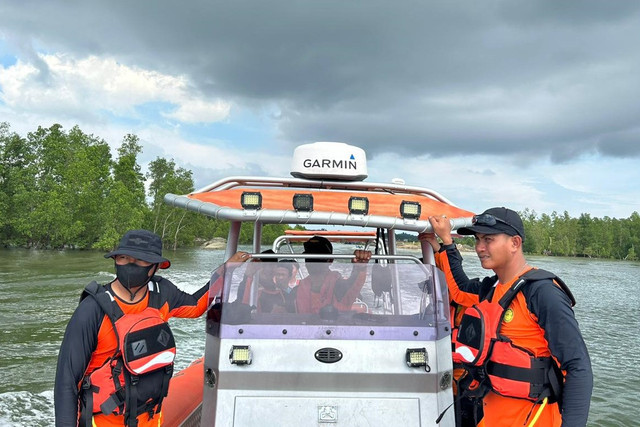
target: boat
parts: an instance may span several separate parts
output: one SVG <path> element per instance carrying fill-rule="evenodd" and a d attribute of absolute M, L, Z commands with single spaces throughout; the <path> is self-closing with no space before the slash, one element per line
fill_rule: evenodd
<path fill-rule="evenodd" d="M 344 143 L 318 142 L 295 148 L 290 177 L 237 176 L 225 178 L 188 195 L 166 194 L 166 204 L 230 222 L 225 259 L 237 252 L 241 223 L 253 224 L 252 262 L 225 265 L 213 276 L 207 313 L 205 355 L 174 378 L 163 407 L 164 425 L 197 426 L 391 426 L 455 426 L 453 410 L 447 410 L 453 404 L 450 329 L 447 290 L 443 274 L 435 266 L 431 246 L 424 242 L 416 254 L 398 254 L 395 231 L 430 232 L 429 215 L 447 215 L 454 229 L 470 225 L 472 215 L 432 189 L 406 185 L 402 182 L 382 183 L 369 182 L 364 150 Z M 329 258 L 326 254 L 303 254 L 301 242 L 319 234 L 334 242 L 348 242 L 337 246 L 326 266 L 349 283 L 358 283 L 359 294 L 342 307 L 331 302 L 318 310 L 285 310 L 265 312 L 256 309 L 261 277 L 272 281 L 274 262 L 297 261 L 301 278 L 315 273 L 317 261 Z M 307 230 L 292 230 L 267 245 L 261 245 L 263 226 L 267 224 L 301 225 Z M 374 253 L 366 265 L 352 263 L 355 244 Z M 243 292 L 251 292 L 249 299 L 240 299 Z"/>

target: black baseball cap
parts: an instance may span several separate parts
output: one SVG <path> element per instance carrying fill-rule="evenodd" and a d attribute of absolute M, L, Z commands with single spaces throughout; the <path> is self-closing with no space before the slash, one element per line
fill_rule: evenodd
<path fill-rule="evenodd" d="M 333 254 L 333 248 L 331 242 L 326 238 L 321 236 L 315 235 L 305 242 L 303 244 L 305 254 Z"/>
<path fill-rule="evenodd" d="M 127 231 L 121 239 L 117 249 L 105 255 L 105 259 L 119 255 L 127 255 L 137 259 L 155 264 L 159 264 L 159 268 L 165 269 L 170 267 L 170 261 L 162 256 L 162 239 L 156 234 L 148 230 L 140 229 Z"/>
<path fill-rule="evenodd" d="M 488 234 L 506 234 L 512 236 L 519 235 L 524 241 L 525 235 L 523 223 L 518 213 L 510 209 L 503 207 L 496 207 L 485 210 L 482 214 L 473 216 L 473 225 L 468 227 L 458 228 L 457 233 L 463 235 Z"/>

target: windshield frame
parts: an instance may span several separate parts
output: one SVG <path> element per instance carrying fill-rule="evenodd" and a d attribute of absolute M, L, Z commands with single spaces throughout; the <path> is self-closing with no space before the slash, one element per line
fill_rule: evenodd
<path fill-rule="evenodd" d="M 373 310 L 365 304 L 367 312 L 338 311 L 332 314 L 286 312 L 278 313 L 262 313 L 257 311 L 255 305 L 239 303 L 233 291 L 249 268 L 254 268 L 258 274 L 262 267 L 273 268 L 274 262 L 256 262 L 224 265 L 222 292 L 212 299 L 208 312 L 208 332 L 221 338 L 254 339 L 283 339 L 408 340 L 436 340 L 450 335 L 450 327 L 447 291 L 443 273 L 431 264 L 423 264 L 417 257 L 410 255 L 372 255 L 373 262 L 365 264 L 350 264 L 337 261 L 352 260 L 354 255 L 340 254 L 331 254 L 332 262 L 327 266 L 330 271 L 336 271 L 344 277 L 354 265 L 366 266 L 366 279 L 361 295 L 367 297 L 367 303 L 371 303 L 371 291 L 364 292 L 371 287 L 372 270 L 384 266 L 392 271 L 392 287 L 387 295 L 390 300 L 402 301 L 401 305 L 392 303 L 390 311 Z M 326 259 L 328 255 L 279 253 L 275 254 L 252 254 L 253 259 L 272 260 L 297 258 L 306 259 Z M 424 279 L 403 284 L 403 277 L 415 276 L 422 273 Z M 412 312 L 404 315 L 406 301 L 410 302 Z M 213 280 L 210 291 L 215 293 Z M 235 310 L 241 314 L 230 314 Z M 412 288 L 422 286 L 418 291 Z"/>

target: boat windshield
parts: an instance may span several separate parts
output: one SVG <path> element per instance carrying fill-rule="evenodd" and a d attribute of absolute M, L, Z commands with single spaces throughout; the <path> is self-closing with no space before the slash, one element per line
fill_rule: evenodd
<path fill-rule="evenodd" d="M 228 264 L 213 275 L 210 294 L 212 299 L 208 313 L 208 332 L 215 335 L 251 339 L 267 338 L 290 339 L 376 339 L 436 340 L 449 335 L 449 320 L 448 299 L 444 277 L 434 266 L 421 264 L 414 256 L 378 263 L 354 264 L 342 259 L 331 262 L 312 260 L 297 262 L 275 259 L 236 264 Z"/>

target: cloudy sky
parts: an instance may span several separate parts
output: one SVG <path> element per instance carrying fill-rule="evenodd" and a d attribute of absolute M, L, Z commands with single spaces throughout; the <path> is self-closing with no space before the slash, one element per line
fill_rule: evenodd
<path fill-rule="evenodd" d="M 420 1 L 290 0 L 165 1 L 97 0 L 74 1 L 0 0 L 0 119 L 21 135 L 59 122 L 67 130 L 76 125 L 117 147 L 128 132 L 139 136 L 144 147 L 141 164 L 161 156 L 193 171 L 197 188 L 228 175 L 288 175 L 292 150 L 297 145 L 317 141 L 343 141 L 367 150 L 369 180 L 385 182 L 399 176 L 409 184 L 433 188 L 464 208 L 479 211 L 496 204 L 543 213 L 560 212 L 625 218 L 640 207 L 640 3 L 634 0 L 562 2 L 555 0 Z"/>

